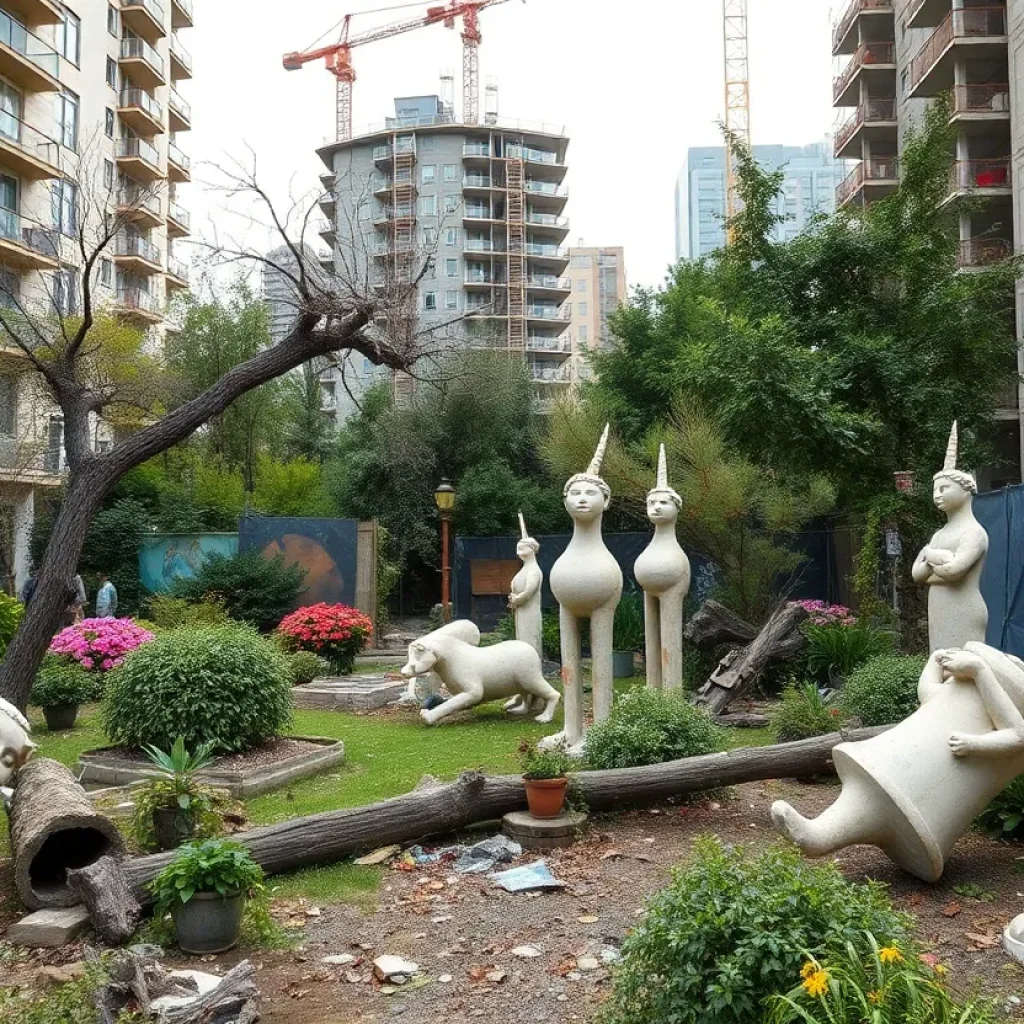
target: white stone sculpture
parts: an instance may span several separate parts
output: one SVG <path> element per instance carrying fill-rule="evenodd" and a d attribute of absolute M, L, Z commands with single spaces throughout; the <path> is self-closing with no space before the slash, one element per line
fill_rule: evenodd
<path fill-rule="evenodd" d="M 938 880 L 953 846 L 991 799 L 1024 769 L 1024 662 L 981 643 L 971 641 L 965 649 L 933 651 L 919 681 L 920 708 L 893 729 L 866 741 L 838 744 L 831 755 L 843 785 L 838 799 L 816 819 L 807 820 L 786 803 L 778 800 L 772 807 L 773 820 L 807 855 L 822 856 L 856 843 L 879 846 L 894 863 L 926 882 Z"/>
<path fill-rule="evenodd" d="M 581 752 L 584 735 L 582 692 L 583 691 L 580 620 L 589 619 L 592 660 L 593 717 L 595 722 L 603 721 L 610 713 L 613 695 L 613 619 L 624 586 L 620 567 L 605 545 L 601 531 L 602 515 L 610 504 L 611 490 L 599 474 L 608 441 L 609 429 L 606 425 L 595 454 L 586 472 L 573 475 L 563 489 L 564 506 L 574 522 L 573 534 L 566 549 L 553 565 L 549 579 L 551 590 L 560 607 L 561 672 L 565 705 L 565 726 L 562 732 L 543 741 L 544 746 L 563 744 L 573 752 Z"/>
<path fill-rule="evenodd" d="M 13 705 L 0 698 L 0 788 L 5 787 L 15 774 L 29 759 L 36 746 L 30 739 L 31 727 L 26 718 Z"/>
<path fill-rule="evenodd" d="M 931 650 L 962 647 L 969 641 L 985 641 L 988 613 L 980 588 L 980 579 L 988 546 L 988 536 L 973 514 L 972 503 L 977 484 L 973 476 L 956 468 L 958 441 L 957 422 L 953 423 L 943 469 L 934 476 L 933 501 L 947 517 L 947 523 L 934 534 L 929 543 L 919 554 L 912 568 L 914 581 L 929 586 L 928 597 L 929 644 Z"/>
<path fill-rule="evenodd" d="M 538 542 L 528 534 L 523 516 L 521 511 L 518 515 L 521 535 L 515 551 L 524 565 L 513 578 L 508 603 L 514 615 L 516 639 L 529 643 L 543 660 L 542 594 L 543 574 L 537 561 Z"/>
<path fill-rule="evenodd" d="M 428 671 L 423 676 L 411 676 L 405 693 L 399 702 L 408 705 L 418 705 L 428 697 L 438 695 L 443 685 L 441 679 L 433 671 Z M 455 636 L 474 646 L 480 646 L 480 631 L 477 625 L 470 620 L 455 620 L 426 635 L 428 639 L 438 634 Z"/>
<path fill-rule="evenodd" d="M 451 696 L 436 708 L 420 710 L 421 717 L 429 724 L 434 724 L 450 715 L 484 702 L 504 698 L 512 698 L 506 706 L 523 714 L 544 706 L 536 720 L 545 723 L 551 721 L 560 698 L 558 692 L 544 679 L 539 655 L 530 645 L 518 640 L 507 641 L 486 647 L 476 647 L 443 628 L 415 641 L 408 648 L 408 663 L 400 670 L 406 679 L 434 672 Z"/>
<path fill-rule="evenodd" d="M 679 494 L 668 485 L 665 446 L 661 444 L 659 450 L 656 486 L 647 494 L 647 514 L 655 529 L 654 537 L 634 563 L 634 577 L 644 592 L 646 671 L 648 687 L 678 689 L 682 684 L 682 628 L 683 606 L 689 589 L 691 577 L 690 564 L 676 537 L 676 523 L 682 502 Z"/>

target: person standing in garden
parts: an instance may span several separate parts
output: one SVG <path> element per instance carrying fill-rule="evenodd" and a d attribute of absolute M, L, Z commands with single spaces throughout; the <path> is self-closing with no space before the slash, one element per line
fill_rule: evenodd
<path fill-rule="evenodd" d="M 97 595 L 95 613 L 97 618 L 116 618 L 118 598 L 116 589 L 107 574 L 100 574 L 100 585 Z"/>

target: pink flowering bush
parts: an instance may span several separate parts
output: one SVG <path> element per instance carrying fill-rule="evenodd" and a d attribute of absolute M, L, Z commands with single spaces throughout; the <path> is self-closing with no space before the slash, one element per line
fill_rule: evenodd
<path fill-rule="evenodd" d="M 331 605 L 320 603 L 299 609 L 285 617 L 278 626 L 278 632 L 287 648 L 293 651 L 311 651 L 326 659 L 338 674 L 346 674 L 352 671 L 356 654 L 365 646 L 372 635 L 373 627 L 371 620 L 358 610 L 341 604 Z"/>
<path fill-rule="evenodd" d="M 49 649 L 51 653 L 67 657 L 89 671 L 106 672 L 120 665 L 131 651 L 154 639 L 154 634 L 135 624 L 131 619 L 93 618 L 84 620 L 63 630 L 54 637 Z"/>
<path fill-rule="evenodd" d="M 831 604 L 818 600 L 802 600 L 797 603 L 809 613 L 807 624 L 817 626 L 853 626 L 857 624 L 858 619 L 850 609 L 843 605 Z"/>

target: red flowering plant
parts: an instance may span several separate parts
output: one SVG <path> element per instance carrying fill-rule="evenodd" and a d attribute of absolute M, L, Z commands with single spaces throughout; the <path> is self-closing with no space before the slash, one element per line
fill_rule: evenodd
<path fill-rule="evenodd" d="M 373 625 L 369 617 L 356 609 L 340 604 L 319 603 L 298 610 L 285 617 L 276 628 L 287 648 L 293 651 L 310 651 L 326 659 L 337 674 L 347 674 L 352 671 L 357 653 L 364 648 L 372 635 Z"/>

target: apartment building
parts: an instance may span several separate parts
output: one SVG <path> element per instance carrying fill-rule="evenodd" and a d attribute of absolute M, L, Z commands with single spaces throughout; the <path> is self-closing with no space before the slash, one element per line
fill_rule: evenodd
<path fill-rule="evenodd" d="M 365 278 L 366 287 L 387 288 L 416 277 L 425 259 L 431 266 L 416 287 L 415 330 L 431 332 L 431 347 L 506 349 L 527 362 L 540 410 L 548 406 L 554 392 L 569 385 L 571 347 L 565 303 L 571 293 L 568 265 L 565 174 L 568 139 L 561 128 L 489 118 L 485 125 L 461 125 L 438 96 L 396 98 L 396 115 L 346 140 L 325 146 L 317 152 L 325 164 L 322 236 L 334 249 L 336 272 L 344 288 L 353 276 Z M 398 379 L 395 386 L 400 399 L 412 382 Z"/>
<path fill-rule="evenodd" d="M 858 161 L 837 192 L 838 204 L 867 204 L 891 192 L 899 183 L 899 145 L 907 128 L 919 118 L 925 106 L 939 96 L 949 96 L 951 122 L 956 131 L 954 159 L 943 204 L 959 227 L 959 264 L 965 274 L 1011 255 L 1021 234 L 1021 199 L 1013 184 L 1024 179 L 1024 55 L 1024 0 L 1001 3 L 996 0 L 848 0 L 833 28 L 833 53 L 843 64 L 833 84 L 834 105 L 853 109 L 835 136 L 835 156 Z M 997 440 L 1001 454 L 1010 466 L 980 473 L 982 487 L 1018 482 L 1024 453 L 1019 386 L 1001 396 Z M 1024 283 L 1017 282 L 1017 338 L 1024 336 Z"/>
<path fill-rule="evenodd" d="M 160 340 L 167 298 L 188 287 L 188 270 L 174 247 L 189 232 L 189 216 L 178 189 L 190 179 L 189 159 L 178 142 L 191 125 L 191 111 L 177 87 L 192 76 L 192 61 L 179 33 L 193 25 L 192 0 L 0 0 L 0 303 L 33 311 L 73 313 L 79 309 L 80 256 L 73 241 L 81 221 L 104 210 L 120 213 L 126 222 L 96 269 L 96 302 L 131 320 Z M 18 350 L 0 342 L 0 568 L 8 588 L 22 585 L 28 570 L 27 538 L 38 493 L 59 486 L 63 467 L 63 422 Z M 113 430 L 97 421 L 94 441 L 99 448 L 113 443 Z"/>
<path fill-rule="evenodd" d="M 624 249 L 620 247 L 586 247 L 582 245 L 570 248 L 568 273 L 572 296 L 565 306 L 570 324 L 569 336 L 571 341 L 570 378 L 573 383 L 593 379 L 589 354 L 610 347 L 612 338 L 608 322 L 610 315 L 627 299 L 627 288 Z"/>
<path fill-rule="evenodd" d="M 785 172 L 782 191 L 777 200 L 776 211 L 782 219 L 776 228 L 775 237 L 781 242 L 800 233 L 813 215 L 831 213 L 834 209 L 837 185 L 846 174 L 844 164 L 833 155 L 831 141 L 827 140 L 804 146 L 758 145 L 753 147 L 753 154 L 760 166 L 773 171 L 782 168 Z M 676 259 L 700 258 L 725 245 L 727 174 L 725 146 L 690 148 L 683 168 L 678 177 L 675 192 L 676 224 Z"/>

